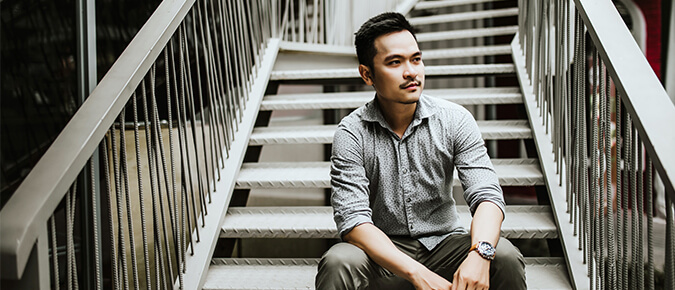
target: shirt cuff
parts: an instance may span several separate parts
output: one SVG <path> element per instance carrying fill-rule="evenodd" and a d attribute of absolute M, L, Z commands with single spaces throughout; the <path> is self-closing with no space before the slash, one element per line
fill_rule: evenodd
<path fill-rule="evenodd" d="M 355 215 L 351 217 L 346 219 L 341 222 L 336 222 L 339 233 L 339 236 L 341 240 L 346 234 L 347 234 L 355 227 L 365 223 L 373 223 L 371 218 L 367 216 L 363 215 Z"/>

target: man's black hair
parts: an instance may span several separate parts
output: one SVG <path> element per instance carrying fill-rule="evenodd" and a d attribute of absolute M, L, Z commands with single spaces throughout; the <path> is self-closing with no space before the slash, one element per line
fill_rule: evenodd
<path fill-rule="evenodd" d="M 386 12 L 371 18 L 363 24 L 355 34 L 355 46 L 359 63 L 367 66 L 372 69 L 373 67 L 373 60 L 377 52 L 374 43 L 375 39 L 383 35 L 395 32 L 406 30 L 410 32 L 416 40 L 415 32 L 412 26 L 402 14 L 394 12 Z"/>

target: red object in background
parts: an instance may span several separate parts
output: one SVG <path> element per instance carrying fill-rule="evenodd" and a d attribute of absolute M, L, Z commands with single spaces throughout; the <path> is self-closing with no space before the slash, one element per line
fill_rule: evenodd
<path fill-rule="evenodd" d="M 661 80 L 661 31 L 662 25 L 661 16 L 661 0 L 632 0 L 642 11 L 644 15 L 647 29 L 646 46 L 646 58 L 657 76 Z"/>

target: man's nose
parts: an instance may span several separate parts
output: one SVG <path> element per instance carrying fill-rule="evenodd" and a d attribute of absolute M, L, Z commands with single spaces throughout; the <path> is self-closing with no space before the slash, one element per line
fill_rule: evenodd
<path fill-rule="evenodd" d="M 408 78 L 416 78 L 418 75 L 418 73 L 413 64 L 412 64 L 408 62 L 405 67 L 404 74 L 403 72 L 403 77 L 407 79 Z"/>

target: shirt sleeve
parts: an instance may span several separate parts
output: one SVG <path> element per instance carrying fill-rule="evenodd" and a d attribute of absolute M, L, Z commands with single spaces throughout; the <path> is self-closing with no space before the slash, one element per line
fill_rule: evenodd
<path fill-rule="evenodd" d="M 331 202 L 334 212 L 334 218 L 339 234 L 341 238 L 355 227 L 364 223 L 372 223 L 372 212 L 369 206 L 369 180 L 366 175 L 363 157 L 362 143 L 356 134 L 341 124 L 338 128 L 334 136 L 333 146 L 331 160 Z"/>
<path fill-rule="evenodd" d="M 455 120 L 456 127 L 453 140 L 454 144 L 454 155 L 455 166 L 464 191 L 464 197 L 470 209 L 472 216 L 480 203 L 487 201 L 494 203 L 501 209 L 504 215 L 505 204 L 502 189 L 495 171 L 489 157 L 483 140 L 480 131 L 474 118 L 466 109 L 462 108 Z"/>

